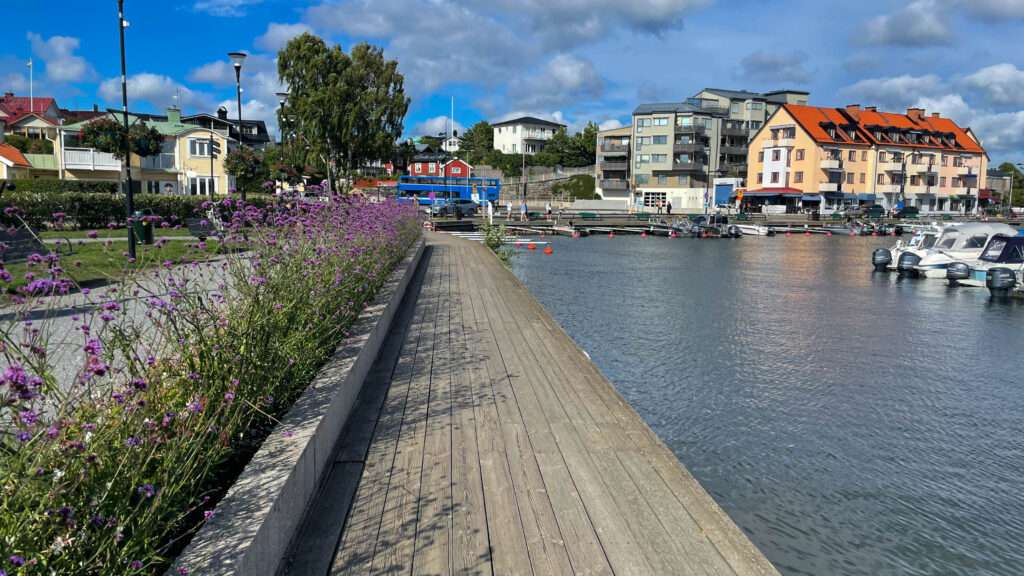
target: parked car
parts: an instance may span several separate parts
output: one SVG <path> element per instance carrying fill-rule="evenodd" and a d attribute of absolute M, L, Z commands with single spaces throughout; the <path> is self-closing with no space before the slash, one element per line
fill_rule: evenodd
<path fill-rule="evenodd" d="M 879 204 L 873 204 L 868 206 L 858 207 L 851 207 L 844 212 L 844 215 L 850 217 L 883 217 L 886 213 L 886 209 Z"/>
<path fill-rule="evenodd" d="M 917 219 L 919 216 L 919 208 L 912 206 L 906 206 L 901 210 L 897 211 L 894 216 L 895 218 L 906 219 Z"/>
<path fill-rule="evenodd" d="M 463 215 L 468 216 L 476 214 L 478 210 L 477 204 L 467 199 L 449 199 L 436 203 L 431 209 L 431 215 L 444 217 L 449 216 L 455 216 L 457 208 L 460 209 Z"/>

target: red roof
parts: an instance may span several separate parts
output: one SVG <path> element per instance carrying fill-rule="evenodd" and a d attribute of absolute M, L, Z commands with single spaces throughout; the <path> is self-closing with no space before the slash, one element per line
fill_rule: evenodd
<path fill-rule="evenodd" d="M 862 145 L 868 146 L 871 142 L 868 135 L 861 130 L 847 117 L 839 109 L 794 105 L 787 104 L 783 106 L 790 114 L 804 129 L 810 136 L 820 143 L 829 144 Z M 835 137 L 829 136 L 822 124 L 833 124 L 836 128 Z M 847 126 L 854 125 L 852 129 Z"/>
<path fill-rule="evenodd" d="M 9 116 L 5 119 L 8 125 L 12 125 L 25 117 L 33 114 L 43 119 L 52 124 L 57 124 L 51 120 L 44 118 L 45 113 L 56 101 L 52 98 L 37 97 L 35 98 L 14 96 L 13 94 L 8 93 L 0 98 L 0 109 Z"/>
<path fill-rule="evenodd" d="M 4 143 L 0 143 L 0 156 L 11 162 L 16 166 L 27 167 L 31 167 L 31 165 L 22 153 L 11 145 Z"/>

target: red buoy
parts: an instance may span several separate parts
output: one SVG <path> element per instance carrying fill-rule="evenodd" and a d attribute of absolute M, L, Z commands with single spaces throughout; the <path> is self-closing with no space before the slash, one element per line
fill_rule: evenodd
<path fill-rule="evenodd" d="M 614 233 L 612 232 L 610 233 L 609 233 L 608 237 L 610 238 L 614 238 Z"/>
<path fill-rule="evenodd" d="M 643 238 L 647 237 L 646 233 L 642 233 L 641 236 Z"/>
<path fill-rule="evenodd" d="M 547 255 L 553 254 L 553 250 L 550 245 L 548 246 L 547 246 L 544 252 L 545 254 L 549 254 Z"/>
<path fill-rule="evenodd" d="M 791 236 L 791 233 L 789 232 L 788 231 L 786 235 L 787 237 Z"/>
<path fill-rule="evenodd" d="M 873 236 L 878 236 L 877 232 L 873 232 L 872 235 Z"/>
<path fill-rule="evenodd" d="M 518 241 L 515 244 L 515 246 L 520 247 L 522 246 L 522 243 Z"/>
<path fill-rule="evenodd" d="M 536 247 L 535 246 L 532 242 L 528 247 L 529 250 L 535 250 Z"/>
<path fill-rule="evenodd" d="M 833 233 L 829 232 L 828 231 L 827 236 L 832 236 L 832 234 Z"/>
<path fill-rule="evenodd" d="M 671 239 L 672 238 L 676 238 L 676 234 L 674 232 L 670 234 Z"/>
<path fill-rule="evenodd" d="M 579 238 L 579 234 L 578 233 L 574 233 L 573 236 L 573 238 Z"/>
<path fill-rule="evenodd" d="M 855 235 L 854 232 L 851 231 L 849 235 L 851 236 L 851 237 Z"/>

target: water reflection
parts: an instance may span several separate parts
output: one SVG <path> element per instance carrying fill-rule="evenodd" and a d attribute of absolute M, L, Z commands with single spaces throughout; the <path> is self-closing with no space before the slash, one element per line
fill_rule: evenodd
<path fill-rule="evenodd" d="M 1024 393 L 1018 379 L 1024 308 L 1018 301 L 990 301 L 986 290 L 950 289 L 942 282 L 898 279 L 895 275 L 871 273 L 870 251 L 893 241 L 887 238 L 796 236 L 732 241 L 622 237 L 554 240 L 554 255 L 526 254 L 516 260 L 515 272 L 740 526 L 785 574 L 1024 574 L 1024 506 L 1017 484 L 1024 473 Z"/>

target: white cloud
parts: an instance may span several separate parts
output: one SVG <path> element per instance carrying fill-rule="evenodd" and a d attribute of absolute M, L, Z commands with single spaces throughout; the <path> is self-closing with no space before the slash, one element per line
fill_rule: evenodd
<path fill-rule="evenodd" d="M 917 0 L 894 13 L 885 15 L 879 15 L 864 22 L 858 30 L 851 35 L 851 42 L 856 44 L 906 46 L 927 46 L 949 44 L 954 40 L 954 34 L 950 26 L 952 19 L 939 0 Z"/>
<path fill-rule="evenodd" d="M 614 118 L 599 122 L 599 129 L 603 131 L 606 130 L 616 129 L 625 126 L 622 122 L 617 119 Z"/>
<path fill-rule="evenodd" d="M 11 73 L 0 76 L 0 93 L 5 93 L 9 92 L 16 93 L 21 93 L 28 92 L 30 87 L 27 75 L 15 73 Z"/>
<path fill-rule="evenodd" d="M 265 34 L 257 38 L 254 43 L 257 48 L 270 52 L 276 52 L 284 47 L 289 40 L 306 32 L 312 32 L 312 30 L 308 25 L 300 23 L 290 24 L 270 23 Z"/>
<path fill-rule="evenodd" d="M 266 123 L 268 131 L 272 139 L 278 138 L 277 105 L 269 105 L 262 101 L 254 99 L 246 100 L 243 93 L 242 110 L 242 116 L 243 120 L 262 120 Z M 228 118 L 234 120 L 238 118 L 238 112 L 237 99 L 233 98 L 221 101 L 217 106 L 227 109 L 228 113 Z"/>
<path fill-rule="evenodd" d="M 440 133 L 445 132 L 449 127 L 451 120 L 445 116 L 437 116 L 415 125 L 408 133 L 415 136 L 436 136 Z M 464 133 L 464 126 L 456 120 L 455 125 L 455 129 L 460 134 Z"/>
<path fill-rule="evenodd" d="M 142 73 L 128 77 L 128 87 L 129 108 L 133 110 L 136 102 L 148 102 L 155 110 L 162 111 L 176 103 L 175 95 L 181 94 L 179 106 L 183 109 L 189 108 L 209 112 L 212 100 L 209 95 L 199 92 L 195 92 L 166 76 L 149 73 Z M 108 102 L 121 102 L 121 78 L 111 78 L 103 81 L 100 85 L 98 91 L 101 98 Z"/>
<path fill-rule="evenodd" d="M 741 60 L 739 69 L 736 73 L 737 78 L 760 82 L 788 82 L 800 84 L 808 83 L 808 74 L 804 66 L 807 55 L 799 50 L 786 54 L 772 54 L 757 50 Z"/>
<path fill-rule="evenodd" d="M 80 48 L 80 40 L 76 38 L 60 36 L 54 36 L 47 40 L 43 40 L 39 34 L 28 32 L 27 39 L 31 42 L 32 54 L 40 59 L 45 63 L 46 75 L 47 80 L 54 82 L 67 83 L 90 81 L 96 78 L 97 74 L 94 68 L 84 57 L 76 55 L 75 51 Z"/>
<path fill-rule="evenodd" d="M 898 111 L 907 106 L 917 99 L 924 97 L 936 97 L 946 93 L 948 89 L 944 82 L 937 75 L 929 74 L 918 77 L 908 75 L 886 78 L 874 78 L 862 80 L 851 86 L 841 89 L 838 93 L 843 97 L 864 100 L 860 103 L 866 106 L 877 106 L 885 110 Z"/>
<path fill-rule="evenodd" d="M 954 0 L 955 3 L 961 5 L 974 19 L 989 21 L 1003 21 L 1024 18 L 1024 0 Z"/>
<path fill-rule="evenodd" d="M 970 127 L 981 141 L 983 146 L 989 153 L 998 152 L 1016 152 L 1024 146 L 1024 111 L 1000 112 L 984 109 L 972 108 L 961 95 L 952 93 L 932 98 L 922 98 L 916 101 L 914 105 L 925 109 L 927 113 L 938 112 L 951 119 L 963 128 Z"/>
<path fill-rule="evenodd" d="M 227 86 L 235 84 L 235 77 L 233 68 L 227 60 L 211 62 L 201 66 L 190 73 L 187 78 L 190 82 L 205 83 L 220 87 Z"/>
<path fill-rule="evenodd" d="M 981 94 L 988 103 L 999 106 L 1012 106 L 1017 107 L 1024 106 L 1024 72 L 1011 63 L 1003 63 L 984 68 L 964 78 L 961 83 L 965 87 L 976 91 Z"/>
<path fill-rule="evenodd" d="M 260 3 L 262 0 L 200 0 L 194 4 L 193 9 L 198 12 L 202 12 L 221 17 L 240 17 L 246 14 L 245 6 Z"/>
<path fill-rule="evenodd" d="M 540 73 L 521 73 L 509 82 L 506 92 L 510 104 L 519 108 L 534 109 L 549 109 L 599 98 L 604 90 L 604 81 L 592 63 L 584 58 L 569 54 L 559 54 L 550 60 Z"/>

